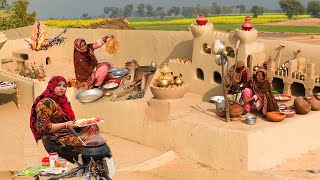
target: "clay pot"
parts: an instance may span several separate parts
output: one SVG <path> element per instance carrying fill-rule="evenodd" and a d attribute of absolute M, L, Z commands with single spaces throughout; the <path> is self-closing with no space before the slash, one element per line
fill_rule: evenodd
<path fill-rule="evenodd" d="M 198 25 L 205 25 L 208 21 L 205 17 L 205 15 L 203 14 L 199 14 L 197 19 L 196 22 Z"/>
<path fill-rule="evenodd" d="M 243 114 L 244 108 L 239 104 L 233 103 L 235 104 L 230 104 L 229 108 L 230 116 L 231 117 L 238 117 Z"/>
<path fill-rule="evenodd" d="M 311 98 L 309 98 L 300 96 L 298 97 L 294 100 L 294 107 L 296 111 L 297 114 L 304 114 L 302 115 L 309 113 L 311 110 Z"/>
<path fill-rule="evenodd" d="M 230 117 L 238 117 L 242 115 L 244 110 L 244 108 L 239 104 L 233 103 L 235 104 L 230 104 L 229 107 L 229 111 Z M 218 112 L 217 110 L 217 115 L 220 117 L 225 117 L 226 115 L 224 110 L 219 110 Z"/>
<path fill-rule="evenodd" d="M 287 116 L 283 113 L 275 111 L 271 112 L 269 112 L 266 114 L 266 118 L 270 121 L 273 122 L 279 122 L 283 121 L 286 117 Z"/>
<path fill-rule="evenodd" d="M 188 83 L 184 83 L 184 84 L 178 87 L 174 88 L 166 88 L 156 87 L 150 86 L 151 92 L 153 94 L 155 99 L 159 99 L 163 100 L 168 99 L 175 99 L 182 98 L 187 91 L 188 85 Z"/>
<path fill-rule="evenodd" d="M 320 100 L 319 100 L 317 95 L 312 95 L 311 98 L 311 110 L 317 111 L 320 110 Z"/>
<path fill-rule="evenodd" d="M 242 29 L 245 31 L 250 31 L 253 27 L 253 25 L 252 25 L 250 16 L 246 16 L 245 21 L 242 25 Z"/>
<path fill-rule="evenodd" d="M 45 81 L 45 77 L 47 77 L 43 74 L 39 74 L 37 78 L 39 81 Z"/>

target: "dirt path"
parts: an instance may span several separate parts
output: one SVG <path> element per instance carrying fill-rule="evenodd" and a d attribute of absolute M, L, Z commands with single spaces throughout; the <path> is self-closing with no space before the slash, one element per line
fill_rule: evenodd
<path fill-rule="evenodd" d="M 281 26 L 320 26 L 320 18 L 306 18 L 304 19 L 290 20 L 281 22 L 271 23 L 265 25 Z"/>
<path fill-rule="evenodd" d="M 275 40 L 280 40 L 297 42 L 309 44 L 313 44 L 320 45 L 320 31 L 319 34 L 301 33 L 275 33 L 265 32 L 261 32 L 258 34 L 258 38 L 260 39 Z"/>

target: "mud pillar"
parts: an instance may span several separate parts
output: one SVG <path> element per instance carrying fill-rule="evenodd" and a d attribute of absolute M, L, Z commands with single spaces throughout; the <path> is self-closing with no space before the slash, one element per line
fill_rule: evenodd
<path fill-rule="evenodd" d="M 290 86 L 291 88 L 292 82 L 284 82 L 284 84 L 283 93 L 286 94 L 291 95 Z"/>
<path fill-rule="evenodd" d="M 311 95 L 312 94 L 314 93 L 312 92 L 315 86 L 313 85 L 304 85 L 305 89 L 305 96 L 307 97 Z"/>

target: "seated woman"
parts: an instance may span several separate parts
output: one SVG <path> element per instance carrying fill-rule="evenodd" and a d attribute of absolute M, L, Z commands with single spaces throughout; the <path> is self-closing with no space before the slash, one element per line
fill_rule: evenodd
<path fill-rule="evenodd" d="M 248 87 L 250 87 L 252 79 L 252 75 L 251 71 L 247 66 L 246 68 L 243 61 L 237 61 L 236 68 L 234 71 L 235 65 L 230 68 L 226 76 L 226 85 L 229 94 L 236 94 L 240 89 L 242 90 Z"/>
<path fill-rule="evenodd" d="M 245 104 L 249 105 L 250 108 L 251 108 L 252 103 L 256 109 L 260 111 L 264 116 L 268 112 L 274 111 L 278 111 L 278 106 L 274 97 L 272 93 L 272 86 L 271 84 L 266 77 L 267 77 L 267 70 L 263 68 L 259 68 L 257 71 L 253 81 L 252 90 L 247 88 L 246 93 L 243 94 L 242 98 Z M 250 112 L 250 109 L 249 110 L 248 112 Z"/>
<path fill-rule="evenodd" d="M 73 163 L 73 158 L 77 160 L 83 146 L 79 140 L 74 134 L 69 131 L 68 127 L 75 128 L 75 131 L 79 133 L 80 138 L 86 142 L 91 141 L 95 138 L 100 136 L 98 127 L 94 125 L 95 126 L 90 126 L 79 128 L 74 124 L 75 116 L 73 111 L 69 103 L 65 94 L 67 87 L 65 78 L 59 76 L 55 76 L 50 79 L 47 87 L 41 95 L 36 98 L 31 109 L 30 126 L 36 142 L 41 139 L 47 152 L 57 152 L 59 156 Z M 100 140 L 105 141 L 101 138 Z"/>
<path fill-rule="evenodd" d="M 110 64 L 105 62 L 99 64 L 94 53 L 94 50 L 103 46 L 106 42 L 108 38 L 115 38 L 114 35 L 110 34 L 105 36 L 96 42 L 91 44 L 86 44 L 86 40 L 79 38 L 74 41 L 74 61 L 75 75 L 78 82 L 80 83 L 79 86 L 85 86 L 94 85 L 94 87 L 98 87 L 104 85 L 104 81 L 108 75 L 108 72 L 111 66 Z"/>

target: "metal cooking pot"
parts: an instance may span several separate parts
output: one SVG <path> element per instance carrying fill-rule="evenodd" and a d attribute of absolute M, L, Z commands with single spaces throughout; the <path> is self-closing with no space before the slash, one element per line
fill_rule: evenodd
<path fill-rule="evenodd" d="M 225 43 L 223 41 L 219 40 L 215 40 L 213 44 L 212 50 L 212 54 L 221 54 L 222 52 L 225 48 Z"/>
<path fill-rule="evenodd" d="M 249 114 L 247 117 L 246 115 L 246 119 L 245 123 L 250 125 L 254 125 L 256 122 L 257 117 L 253 115 L 250 116 Z"/>
<path fill-rule="evenodd" d="M 83 161 L 85 164 L 90 162 L 90 157 L 92 157 L 95 161 L 97 160 L 101 160 L 105 157 L 111 158 L 112 157 L 110 149 L 108 145 L 105 142 L 101 144 L 97 144 L 87 143 L 87 145 L 82 147 L 82 148 L 81 152 Z"/>
<path fill-rule="evenodd" d="M 225 110 L 225 101 L 223 100 L 218 100 L 216 101 L 215 102 L 217 112 L 219 110 Z"/>
<path fill-rule="evenodd" d="M 222 65 L 222 62 L 224 62 L 224 66 L 225 64 L 226 66 L 227 62 L 226 58 L 223 58 L 221 55 L 217 54 L 219 55 L 215 55 L 215 61 L 217 65 Z"/>

